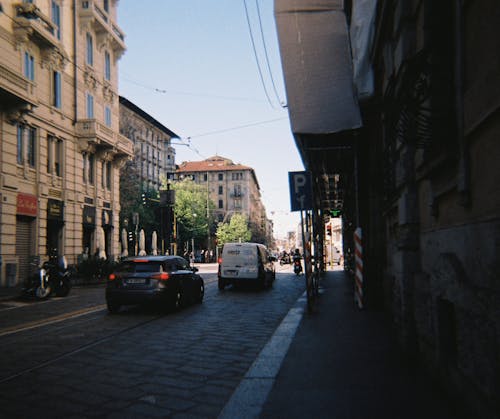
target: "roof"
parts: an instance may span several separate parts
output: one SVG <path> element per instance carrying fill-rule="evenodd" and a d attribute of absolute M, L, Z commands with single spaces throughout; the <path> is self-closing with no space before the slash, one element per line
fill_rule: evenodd
<path fill-rule="evenodd" d="M 239 164 L 235 164 L 232 160 L 219 156 L 214 156 L 202 161 L 194 161 L 184 162 L 179 165 L 177 172 L 183 172 L 187 173 L 196 172 L 202 172 L 215 171 L 219 172 L 226 171 L 233 171 L 248 170 L 253 172 L 253 168 L 243 165 Z"/>
<path fill-rule="evenodd" d="M 180 138 L 179 136 L 169 129 L 143 110 L 131 102 L 123 96 L 119 96 L 119 102 L 126 107 L 137 114 L 150 123 L 168 135 L 172 138 Z"/>

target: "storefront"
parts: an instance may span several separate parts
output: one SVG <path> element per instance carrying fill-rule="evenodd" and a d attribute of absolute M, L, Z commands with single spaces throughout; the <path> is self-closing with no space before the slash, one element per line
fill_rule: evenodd
<path fill-rule="evenodd" d="M 48 199 L 47 208 L 47 254 L 55 253 L 59 255 L 63 254 L 62 244 L 63 242 L 64 213 L 64 205 L 63 201 L 51 199 Z"/>
<path fill-rule="evenodd" d="M 89 255 L 93 255 L 96 250 L 94 236 L 95 238 L 96 220 L 96 208 L 92 206 L 85 205 L 83 209 L 83 221 L 82 219 L 83 237 L 82 244 L 83 252 Z"/>
<path fill-rule="evenodd" d="M 113 212 L 108 209 L 102 209 L 102 226 L 104 231 L 105 239 L 105 252 L 108 259 L 113 259 L 113 234 L 114 230 L 113 223 Z"/>
<path fill-rule="evenodd" d="M 18 193 L 17 197 L 16 214 L 16 255 L 18 259 L 18 270 L 17 281 L 22 282 L 31 273 L 32 267 L 30 264 L 33 263 L 36 253 L 36 242 L 35 238 L 36 226 L 36 221 L 38 210 L 38 201 L 36 196 L 24 193 Z M 15 281 L 15 274 L 9 282 Z M 13 283 L 9 283 L 8 286 L 13 286 Z"/>

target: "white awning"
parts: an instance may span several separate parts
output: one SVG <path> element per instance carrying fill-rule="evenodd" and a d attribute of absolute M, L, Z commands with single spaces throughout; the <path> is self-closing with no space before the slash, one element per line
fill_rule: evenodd
<path fill-rule="evenodd" d="M 293 134 L 329 134 L 358 128 L 362 126 L 362 122 L 353 81 L 353 71 L 348 29 L 342 0 L 275 0 L 275 15 L 278 31 L 280 50 L 287 95 L 287 101 Z"/>

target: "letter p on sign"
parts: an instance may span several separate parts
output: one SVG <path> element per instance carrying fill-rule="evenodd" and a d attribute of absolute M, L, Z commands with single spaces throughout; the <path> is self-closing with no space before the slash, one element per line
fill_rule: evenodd
<path fill-rule="evenodd" d="M 291 211 L 300 211 L 305 210 L 312 209 L 312 185 L 311 176 L 310 172 L 303 171 L 301 172 L 289 172 L 289 182 L 291 205 Z"/>

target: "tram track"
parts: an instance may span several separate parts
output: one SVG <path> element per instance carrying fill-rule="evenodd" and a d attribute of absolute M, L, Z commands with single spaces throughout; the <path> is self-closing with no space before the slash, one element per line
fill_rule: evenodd
<path fill-rule="evenodd" d="M 18 334 L 20 334 L 14 341 L 4 342 L 0 342 L 0 347 L 19 344 L 20 340 L 40 339 L 42 335 L 58 334 L 64 329 L 71 327 L 75 328 L 73 335 L 69 335 L 68 339 L 75 337 L 79 337 L 84 338 L 87 334 L 79 329 L 84 323 L 102 320 L 108 318 L 106 304 L 101 304 L 96 306 L 88 307 L 37 321 L 30 322 L 8 328 L 0 329 L 0 338 L 5 337 L 14 337 Z M 113 322 L 119 321 L 111 326 L 119 329 L 112 332 L 106 332 L 105 336 L 95 337 L 89 337 L 89 342 L 80 344 L 68 350 L 63 350 L 60 354 L 51 355 L 49 359 L 43 361 L 11 373 L 4 377 L 0 378 L 0 384 L 10 381 L 40 369 L 44 368 L 64 359 L 104 343 L 120 336 L 164 318 L 164 313 L 152 315 L 150 313 L 147 318 L 137 320 L 137 316 L 131 318 L 136 321 L 131 325 L 123 327 L 122 321 L 130 320 L 130 317 L 122 316 L 112 316 Z M 36 333 L 23 336 L 22 332 L 34 331 L 43 327 L 54 325 L 61 325 L 66 321 L 77 320 L 90 315 L 96 315 L 78 324 L 71 323 L 58 328 Z M 215 283 L 217 279 L 205 281 L 205 286 Z M 126 314 L 133 313 L 134 309 L 132 307 Z M 59 335 L 60 340 L 65 335 Z"/>

